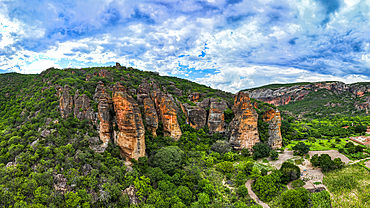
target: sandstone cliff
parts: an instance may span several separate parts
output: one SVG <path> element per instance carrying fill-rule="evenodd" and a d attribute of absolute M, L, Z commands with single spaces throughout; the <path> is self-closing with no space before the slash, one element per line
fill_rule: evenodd
<path fill-rule="evenodd" d="M 222 102 L 211 102 L 210 107 L 208 118 L 208 122 L 207 122 L 209 129 L 211 133 L 219 132 L 221 133 L 225 132 L 225 119 L 224 112 L 227 108 L 227 103 L 224 101 L 220 101 Z"/>
<path fill-rule="evenodd" d="M 176 107 L 174 102 L 165 94 L 159 90 L 157 89 L 151 94 L 155 104 L 158 115 L 159 120 L 161 120 L 163 124 L 164 131 L 164 135 L 172 137 L 176 140 L 180 139 L 180 138 L 182 134 L 177 118 L 177 107 Z"/>
<path fill-rule="evenodd" d="M 88 119 L 92 119 L 92 115 L 93 111 L 91 107 L 91 102 L 90 98 L 86 95 L 85 94 L 79 95 L 79 92 L 78 89 L 74 97 L 74 101 L 75 105 L 74 112 L 75 117 L 81 120 Z"/>
<path fill-rule="evenodd" d="M 118 145 L 123 153 L 126 157 L 126 160 L 134 158 L 138 160 L 139 157 L 145 156 L 145 131 L 139 107 L 137 103 L 126 91 L 123 86 L 118 83 L 114 88 L 113 104 L 116 117 L 116 121 L 118 126 L 118 130 L 115 134 L 114 140 Z"/>
<path fill-rule="evenodd" d="M 234 105 L 232 108 L 233 112 L 234 112 L 235 116 L 231 122 L 229 128 L 230 143 L 237 149 L 247 148 L 251 149 L 255 144 L 260 142 L 258 130 L 257 126 L 258 118 L 258 114 L 254 109 L 252 105 L 248 94 L 246 93 L 240 92 L 235 96 Z"/>
<path fill-rule="evenodd" d="M 370 93 L 370 85 L 366 85 L 356 84 L 348 85 L 342 82 L 323 82 L 321 83 L 317 83 L 297 85 L 292 86 L 288 87 L 282 87 L 274 88 L 273 86 L 270 88 L 263 88 L 251 90 L 246 91 L 250 94 L 251 98 L 257 99 L 277 106 L 281 105 L 285 105 L 292 101 L 304 99 L 305 95 L 306 95 L 313 91 L 317 91 L 320 89 L 326 89 L 331 91 L 336 94 L 340 94 L 344 92 L 350 92 L 353 96 L 357 97 L 361 97 L 366 93 Z"/>
<path fill-rule="evenodd" d="M 272 149 L 277 149 L 282 147 L 282 143 L 281 128 L 281 118 L 280 113 L 277 109 L 277 111 L 271 110 L 267 110 L 263 115 L 263 120 L 269 124 L 269 129 L 268 134 L 269 132 L 269 137 L 267 143 Z"/>
<path fill-rule="evenodd" d="M 204 108 L 195 107 L 191 109 L 188 109 L 188 115 L 187 115 L 190 126 L 198 130 L 205 126 L 207 123 L 207 113 Z"/>

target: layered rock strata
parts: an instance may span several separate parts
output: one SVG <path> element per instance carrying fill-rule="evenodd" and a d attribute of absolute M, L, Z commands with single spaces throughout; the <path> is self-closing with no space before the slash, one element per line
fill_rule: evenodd
<path fill-rule="evenodd" d="M 224 112 L 227 108 L 227 103 L 224 101 L 220 101 L 222 102 L 211 102 L 209 111 L 208 120 L 207 124 L 211 133 L 219 132 L 221 133 L 225 132 L 225 119 Z"/>
<path fill-rule="evenodd" d="M 260 142 L 257 124 L 258 120 L 258 114 L 254 109 L 252 105 L 248 93 L 239 92 L 235 97 L 234 101 L 234 105 L 232 109 L 235 115 L 234 119 L 230 123 L 229 130 L 228 134 L 230 135 L 230 143 L 233 145 L 234 149 L 241 149 L 246 148 L 251 149 L 255 144 Z"/>
<path fill-rule="evenodd" d="M 282 147 L 282 143 L 281 126 L 281 116 L 279 110 L 275 111 L 271 109 L 271 110 L 266 111 L 263 115 L 263 120 L 269 124 L 269 129 L 268 134 L 269 132 L 269 137 L 267 143 L 272 149 L 277 149 Z"/>
<path fill-rule="evenodd" d="M 167 95 L 162 92 L 158 90 L 156 90 L 151 94 L 155 104 L 158 115 L 159 120 L 161 120 L 163 124 L 164 134 L 164 136 L 168 136 L 172 137 L 176 140 L 179 140 L 182 134 L 177 118 L 177 108 L 174 103 Z"/>
<path fill-rule="evenodd" d="M 192 109 L 188 109 L 188 121 L 191 127 L 192 127 L 198 130 L 205 126 L 207 123 L 207 112 L 202 108 L 196 107 Z"/>
<path fill-rule="evenodd" d="M 116 121 L 118 126 L 118 130 L 115 134 L 114 140 L 120 148 L 122 153 L 126 156 L 126 161 L 133 158 L 137 160 L 141 157 L 145 156 L 145 129 L 143 123 L 142 118 L 139 107 L 137 103 L 126 91 L 123 86 L 118 83 L 114 88 L 114 92 L 113 101 L 114 109 L 116 116 Z"/>

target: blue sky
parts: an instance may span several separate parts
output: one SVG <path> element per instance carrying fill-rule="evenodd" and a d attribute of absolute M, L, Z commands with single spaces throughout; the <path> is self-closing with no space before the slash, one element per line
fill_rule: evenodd
<path fill-rule="evenodd" d="M 14 71 L 22 73 L 38 73 L 52 66 L 60 68 L 72 67 L 77 68 L 91 66 L 114 65 L 116 61 L 123 65 L 135 67 L 142 70 L 156 71 L 161 74 L 186 78 L 216 88 L 231 92 L 272 83 L 286 83 L 308 81 L 338 80 L 348 83 L 369 81 L 370 71 L 370 1 L 360 0 L 202 0 L 128 0 L 124 1 L 108 0 L 39 0 L 35 1 L 21 0 L 1 0 L 0 5 L 0 73 Z"/>

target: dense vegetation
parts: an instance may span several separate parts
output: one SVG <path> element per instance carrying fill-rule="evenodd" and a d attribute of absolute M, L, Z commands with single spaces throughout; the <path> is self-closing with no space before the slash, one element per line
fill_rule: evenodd
<path fill-rule="evenodd" d="M 163 126 L 160 122 L 156 138 L 149 131 L 145 132 L 146 148 L 147 156 L 132 161 L 132 167 L 127 167 L 118 147 L 112 142 L 103 154 L 93 151 L 89 146 L 101 143 L 90 139 L 98 136 L 95 126 L 88 120 L 80 120 L 72 116 L 62 120 L 59 110 L 59 99 L 56 86 L 70 85 L 72 96 L 78 90 L 92 99 L 98 81 L 102 81 L 107 87 L 119 81 L 129 89 L 137 89 L 143 79 L 157 81 L 161 89 L 172 94 L 178 99 L 191 105 L 196 105 L 187 99 L 190 92 L 199 92 L 203 94 L 200 100 L 211 97 L 227 101 L 230 105 L 234 102 L 232 94 L 173 77 L 162 77 L 155 73 L 124 67 L 120 70 L 107 66 L 109 73 L 106 77 L 94 76 L 100 71 L 95 68 L 58 70 L 50 68 L 39 75 L 24 75 L 12 73 L 0 75 L 1 86 L 0 91 L 0 206 L 5 207 L 167 207 L 260 207 L 249 195 L 245 183 L 249 180 L 253 180 L 252 188 L 259 198 L 273 207 L 292 207 L 295 202 L 302 207 L 330 207 L 330 197 L 327 192 L 309 193 L 301 188 L 304 182 L 299 180 L 300 176 L 299 168 L 288 160 L 278 169 L 270 165 L 266 158 L 277 159 L 279 155 L 278 151 L 272 151 L 264 142 L 253 146 L 253 153 L 246 149 L 239 151 L 233 150 L 224 134 L 210 134 L 207 127 L 197 130 L 185 123 L 184 115 L 180 113 L 178 117 L 183 136 L 177 141 L 163 135 Z M 338 116 L 320 119 L 300 119 L 284 114 L 281 129 L 284 144 L 291 148 L 298 144 L 295 140 L 308 139 L 304 142 L 308 147 L 301 145 L 297 147 L 300 155 L 305 155 L 308 149 L 324 144 L 337 149 L 342 147 L 345 154 L 367 154 L 367 147 L 361 149 L 346 145 L 342 138 L 364 134 L 363 129 L 355 127 L 370 125 L 370 118 L 361 116 L 353 117 Z M 276 106 L 251 99 L 259 105 L 256 109 L 259 116 L 258 125 L 261 141 L 266 142 L 268 138 L 268 124 L 262 120 L 263 113 Z M 133 185 L 137 190 L 136 195 L 140 203 L 136 205 L 131 203 L 129 196 L 121 193 Z M 226 109 L 224 122 L 229 123 L 234 116 L 231 109 Z M 286 184 L 291 181 L 295 189 L 288 191 Z M 317 166 L 325 166 L 328 161 L 320 163 L 320 157 Z M 50 130 L 50 135 L 43 135 L 44 129 Z M 342 165 L 335 163 L 332 167 L 341 169 Z M 183 91 L 181 96 L 176 92 L 177 88 Z M 86 74 L 93 75 L 87 81 Z M 298 196 L 301 201 L 294 201 Z M 95 109 L 97 104 L 92 100 Z M 342 126 L 350 126 L 346 130 Z"/>

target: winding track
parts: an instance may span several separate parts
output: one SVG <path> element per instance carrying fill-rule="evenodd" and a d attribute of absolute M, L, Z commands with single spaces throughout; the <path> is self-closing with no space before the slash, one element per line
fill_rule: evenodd
<path fill-rule="evenodd" d="M 269 205 L 268 205 L 260 200 L 258 197 L 253 191 L 251 186 L 253 182 L 253 180 L 249 179 L 251 180 L 248 180 L 245 184 L 246 188 L 248 189 L 248 193 L 251 198 L 253 199 L 264 208 L 270 208 Z"/>

